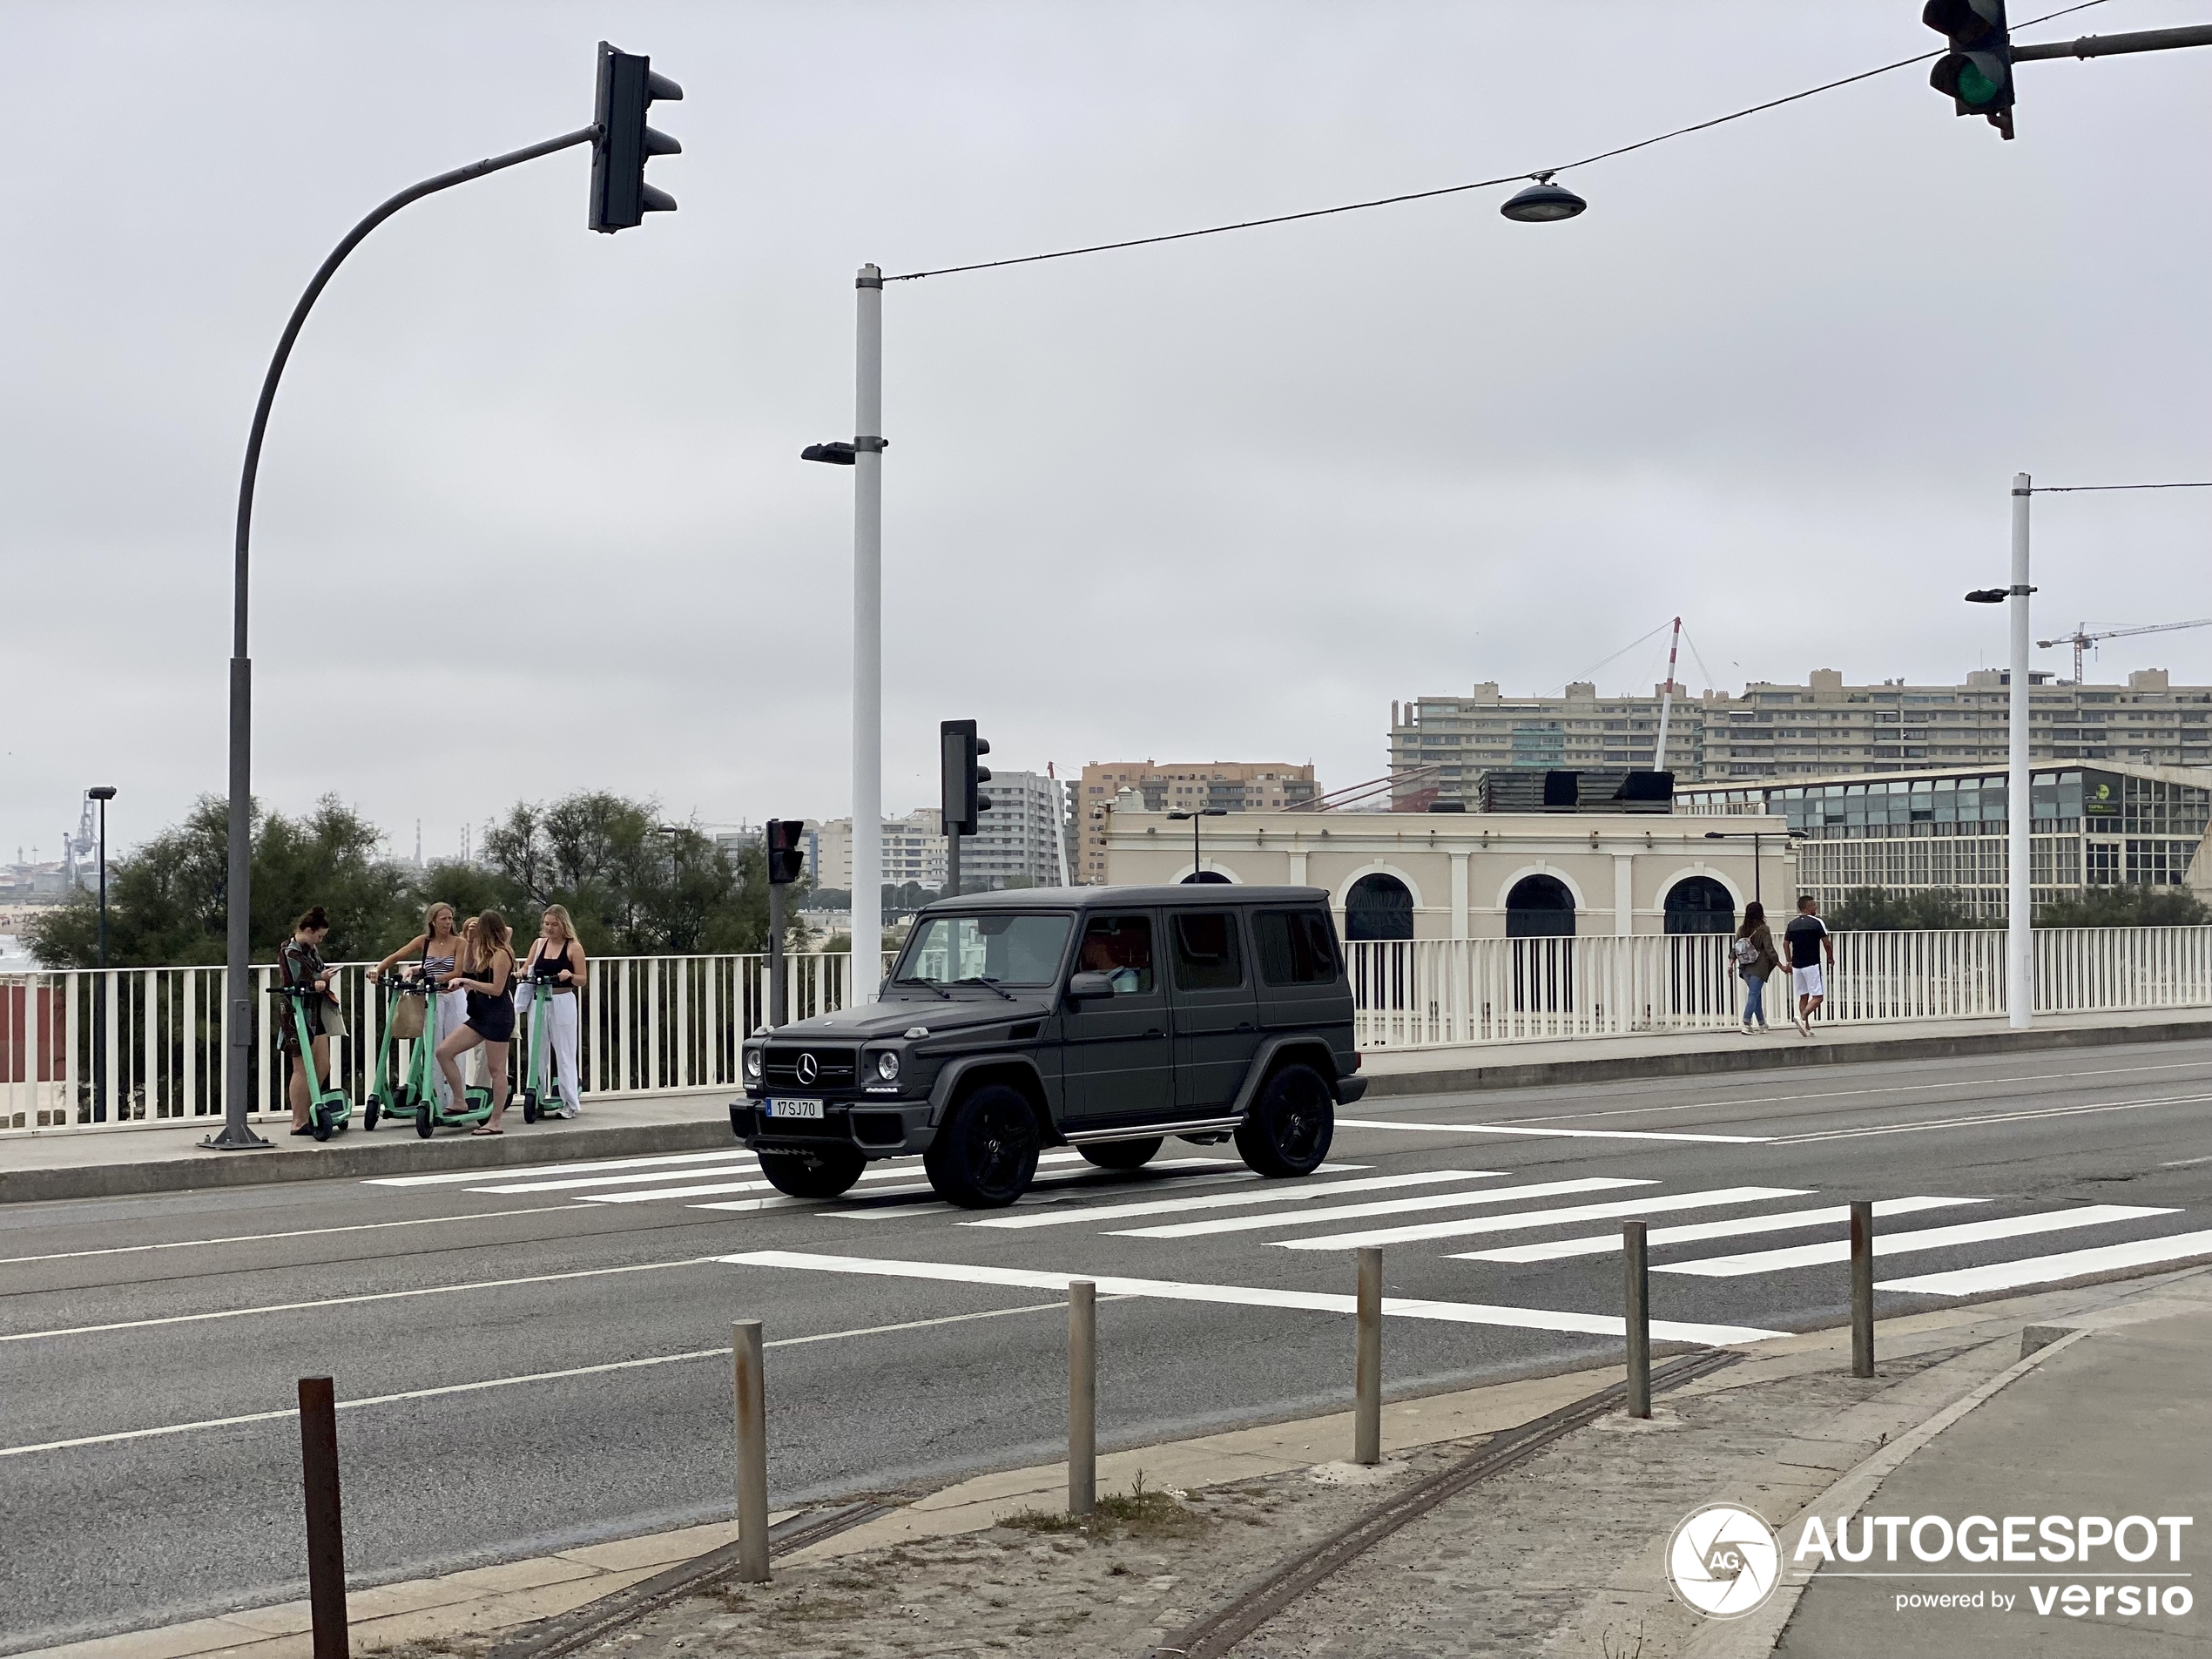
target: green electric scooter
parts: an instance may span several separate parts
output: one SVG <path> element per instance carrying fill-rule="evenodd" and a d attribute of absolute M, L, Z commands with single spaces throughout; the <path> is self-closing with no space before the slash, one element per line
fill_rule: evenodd
<path fill-rule="evenodd" d="M 310 1000 L 319 1001 L 326 995 L 307 986 L 284 986 L 280 991 L 292 1004 L 293 1019 L 301 1062 L 309 1087 L 308 1123 L 317 1142 L 327 1142 L 332 1135 L 343 1130 L 352 1119 L 353 1106 L 341 1089 L 325 1087 L 316 1072 L 312 1040 L 309 1033 L 307 1012 Z"/>
<path fill-rule="evenodd" d="M 553 1000 L 559 987 L 557 968 L 548 974 L 542 966 L 525 981 L 529 988 L 529 1014 L 530 1028 L 525 1081 L 520 1093 L 525 1123 L 534 1123 L 544 1117 L 563 1115 L 564 1103 L 550 1088 L 550 1043 Z"/>
<path fill-rule="evenodd" d="M 375 982 L 383 998 L 381 1035 L 370 1092 L 363 1104 L 365 1130 L 373 1131 L 383 1117 L 414 1120 L 420 1103 L 434 1090 L 435 986 L 419 973 L 386 974 Z M 413 1052 L 404 1075 L 395 1076 L 391 1067 L 395 1041 L 394 1015 L 401 997 L 409 993 L 422 995 L 425 1001 L 425 1030 L 412 1044 Z"/>
<path fill-rule="evenodd" d="M 418 1137 L 428 1139 L 437 1127 L 472 1128 L 487 1121 L 494 1109 L 491 1091 L 483 1086 L 465 1086 L 461 1110 L 448 1110 L 440 1104 L 437 1089 L 436 1035 L 435 1006 L 441 986 L 435 978 L 423 974 L 414 981 L 426 995 L 426 1028 L 423 1036 L 416 1041 L 404 1087 Z"/>

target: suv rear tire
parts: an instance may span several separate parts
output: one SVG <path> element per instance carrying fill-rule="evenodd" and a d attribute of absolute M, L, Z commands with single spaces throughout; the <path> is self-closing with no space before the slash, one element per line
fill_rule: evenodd
<path fill-rule="evenodd" d="M 853 1185 L 865 1168 L 867 1158 L 856 1150 L 840 1146 L 801 1151 L 761 1151 L 758 1156 L 763 1175 L 782 1193 L 800 1198 L 824 1199 L 840 1197 Z"/>
<path fill-rule="evenodd" d="M 1163 1143 L 1163 1136 L 1152 1136 L 1148 1138 L 1081 1145 L 1076 1149 L 1085 1161 L 1101 1169 L 1120 1171 L 1133 1170 L 1142 1167 L 1158 1153 Z"/>
<path fill-rule="evenodd" d="M 1236 1144 L 1248 1167 L 1264 1177 L 1283 1178 L 1309 1175 L 1324 1162 L 1332 1139 L 1334 1101 L 1329 1085 L 1312 1067 L 1293 1062 L 1279 1068 L 1269 1076 L 1235 1136 Z"/>
<path fill-rule="evenodd" d="M 934 1190 L 945 1200 L 964 1208 L 984 1209 L 1009 1205 L 1027 1190 L 1034 1176 L 1040 1148 L 1036 1119 L 1028 1099 L 1016 1089 L 1001 1084 L 986 1084 L 954 1103 L 924 1155 L 925 1169 Z"/>

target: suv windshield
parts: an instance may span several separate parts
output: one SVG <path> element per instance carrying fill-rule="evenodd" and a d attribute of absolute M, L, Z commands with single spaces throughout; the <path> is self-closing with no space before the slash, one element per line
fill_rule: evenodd
<path fill-rule="evenodd" d="M 1049 986 L 1055 981 L 1072 921 L 1067 914 L 984 914 L 977 915 L 933 915 L 918 922 L 894 971 L 894 981 L 951 984 L 963 980 L 983 979 L 1013 986 Z"/>

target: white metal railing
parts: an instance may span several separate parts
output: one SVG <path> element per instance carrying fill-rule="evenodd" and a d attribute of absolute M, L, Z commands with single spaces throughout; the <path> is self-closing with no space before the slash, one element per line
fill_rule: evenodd
<path fill-rule="evenodd" d="M 0 976 L 0 1132 L 218 1122 L 224 1115 L 229 1049 L 222 967 L 55 971 Z M 609 1096 L 735 1087 L 741 1038 L 767 1018 L 766 958 L 758 954 L 597 958 L 583 1000 L 579 1061 L 585 1092 Z M 333 966 L 348 1035 L 331 1040 L 333 1077 L 357 1100 L 368 1092 L 382 1042 L 382 1008 L 360 963 Z M 249 1102 L 256 1119 L 288 1116 L 275 1033 L 285 1009 L 270 1008 L 275 967 L 254 968 L 255 1028 L 246 1055 Z M 786 960 L 787 1017 L 801 1019 L 846 1007 L 852 968 L 850 954 L 790 954 Z M 403 1076 L 413 1045 L 395 1041 L 388 1065 Z"/>
<path fill-rule="evenodd" d="M 1721 935 L 1352 942 L 1347 948 L 1361 1048 L 1403 1048 L 1719 1029 L 1740 1019 L 1743 990 Z M 219 966 L 0 974 L 0 1133 L 218 1121 L 223 1115 L 226 1058 Z M 739 1042 L 766 1018 L 766 963 L 760 954 L 599 958 L 583 997 L 581 1062 L 586 1092 L 600 1096 L 728 1089 L 738 1085 Z M 1831 1021 L 1859 1024 L 1997 1015 L 2005 1010 L 2005 935 L 2001 930 L 1839 933 L 1825 1011 Z M 2038 1012 L 2090 1013 L 2212 1006 L 2212 927 L 2036 930 Z M 367 1092 L 382 1039 L 381 1012 L 358 963 L 334 970 L 350 1035 L 333 1040 L 333 1074 L 356 1100 Z M 795 1020 L 846 1006 L 851 957 L 799 954 L 786 958 L 787 1013 Z M 287 1115 L 268 999 L 274 968 L 257 968 L 254 1042 L 246 1049 L 250 1097 L 257 1118 Z M 1770 1019 L 1779 1024 L 1791 1007 L 1785 974 L 1769 985 Z M 391 1065 L 404 1069 L 409 1045 L 395 1042 Z"/>

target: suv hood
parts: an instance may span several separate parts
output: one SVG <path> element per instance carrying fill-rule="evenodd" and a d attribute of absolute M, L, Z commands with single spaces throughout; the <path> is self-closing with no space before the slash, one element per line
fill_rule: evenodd
<path fill-rule="evenodd" d="M 876 1003 L 793 1022 L 767 1034 L 777 1039 L 866 1040 L 900 1036 L 912 1026 L 926 1026 L 934 1036 L 953 1031 L 1004 1023 L 1009 1020 L 1041 1019 L 1053 1012 L 1050 994 L 1013 992 L 1010 1001 L 994 995 L 959 998 L 952 1001 L 911 1000 Z"/>

